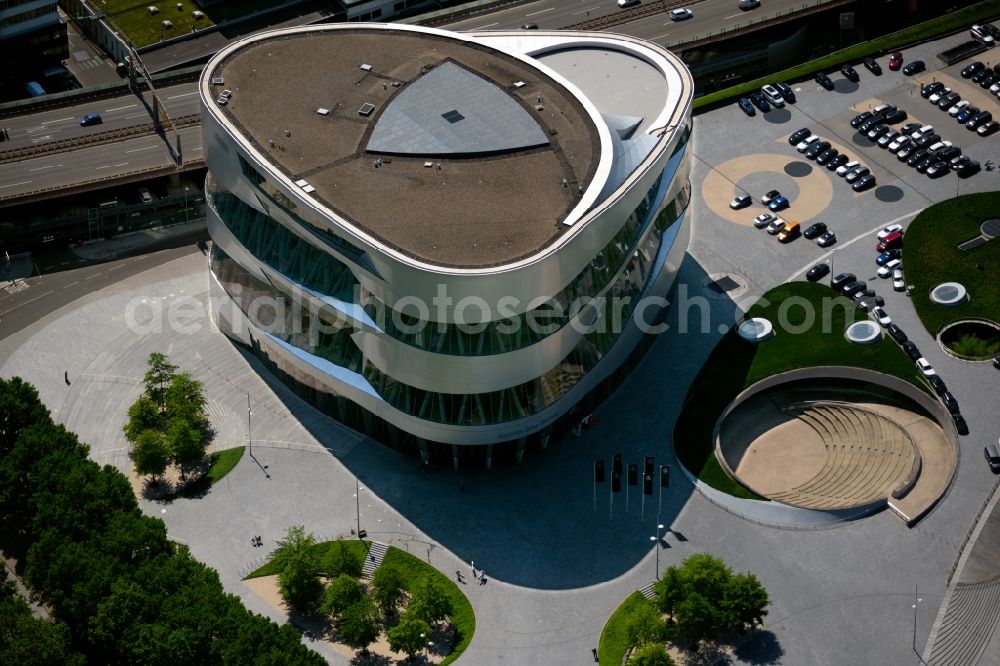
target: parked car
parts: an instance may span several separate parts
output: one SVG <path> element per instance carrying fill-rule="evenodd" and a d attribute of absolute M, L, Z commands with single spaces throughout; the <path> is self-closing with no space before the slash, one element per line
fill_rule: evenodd
<path fill-rule="evenodd" d="M 831 288 L 839 291 L 842 286 L 848 283 L 856 280 L 856 276 L 852 273 L 847 272 L 843 272 L 834 277 L 831 281 Z"/>
<path fill-rule="evenodd" d="M 934 162 L 927 168 L 926 175 L 932 178 L 938 178 L 942 177 L 950 172 L 950 167 L 947 162 L 936 158 Z"/>
<path fill-rule="evenodd" d="M 744 193 L 736 195 L 730 204 L 730 209 L 737 210 L 746 207 L 752 204 L 752 199 L 749 194 Z"/>
<path fill-rule="evenodd" d="M 928 376 L 935 375 L 936 373 L 931 364 L 923 357 L 916 360 L 916 365 L 918 369 L 924 376 Z"/>
<path fill-rule="evenodd" d="M 143 187 L 138 190 L 139 198 L 141 203 L 145 204 L 149 204 L 153 202 L 153 196 L 148 188 Z"/>
<path fill-rule="evenodd" d="M 900 133 L 890 129 L 880 137 L 879 137 L 877 141 L 877 145 L 882 148 L 887 148 L 894 141 L 901 136 Z"/>
<path fill-rule="evenodd" d="M 902 346 L 903 351 L 915 362 L 918 357 L 919 359 L 922 355 L 920 351 L 915 344 L 911 341 L 906 341 Z"/>
<path fill-rule="evenodd" d="M 908 166 L 915 167 L 927 157 L 927 153 L 926 149 L 921 148 L 915 144 L 914 145 L 915 151 L 907 158 L 906 162 Z"/>
<path fill-rule="evenodd" d="M 686 20 L 692 18 L 694 14 L 692 10 L 688 8 L 682 8 L 680 9 L 674 9 L 669 12 L 669 16 L 672 21 L 679 21 Z"/>
<path fill-rule="evenodd" d="M 1000 454 L 996 445 L 988 445 L 984 447 L 984 454 L 990 469 L 993 473 L 1000 473 Z"/>
<path fill-rule="evenodd" d="M 812 144 L 804 153 L 807 158 L 814 159 L 821 153 L 831 147 L 830 143 L 826 141 L 817 141 Z"/>
<path fill-rule="evenodd" d="M 897 51 L 890 53 L 890 57 L 888 62 L 888 66 L 891 71 L 898 71 L 902 67 L 903 61 L 903 57 L 901 53 Z"/>
<path fill-rule="evenodd" d="M 766 230 L 768 234 L 773 235 L 777 235 L 784 227 L 786 223 L 781 217 L 776 217 L 768 226 Z"/>
<path fill-rule="evenodd" d="M 815 282 L 827 275 L 830 270 L 829 264 L 825 263 L 820 263 L 810 268 L 806 274 L 806 278 L 808 281 Z"/>
<path fill-rule="evenodd" d="M 783 196 L 777 197 L 768 204 L 768 208 L 773 212 L 779 211 L 789 207 L 790 203 L 788 199 Z"/>
<path fill-rule="evenodd" d="M 860 162 L 853 160 L 855 161 L 850 161 L 841 166 L 836 169 L 836 175 L 843 177 L 849 172 L 860 165 Z"/>
<path fill-rule="evenodd" d="M 966 123 L 966 129 L 975 130 L 982 125 L 993 120 L 992 115 L 990 111 L 983 111 L 970 118 Z"/>
<path fill-rule="evenodd" d="M 815 75 L 815 81 L 822 87 L 827 90 L 831 91 L 835 89 L 835 84 L 829 76 L 824 73 L 820 72 Z"/>
<path fill-rule="evenodd" d="M 816 222 L 804 230 L 803 235 L 806 238 L 811 240 L 819 236 L 827 230 L 827 225 L 822 222 Z"/>
<path fill-rule="evenodd" d="M 943 97 L 953 92 L 951 88 L 946 86 L 937 90 L 931 94 L 928 98 L 929 102 L 936 105 L 940 100 Z"/>
<path fill-rule="evenodd" d="M 870 170 L 864 166 L 860 166 L 848 173 L 845 177 L 846 182 L 853 183 L 863 177 L 870 174 Z"/>
<path fill-rule="evenodd" d="M 893 287 L 894 291 L 898 292 L 902 292 L 906 290 L 906 287 L 904 279 L 902 270 L 898 268 L 893 271 Z"/>
<path fill-rule="evenodd" d="M 976 131 L 980 136 L 989 136 L 996 132 L 1000 124 L 996 121 L 991 120 L 979 126 Z"/>
<path fill-rule="evenodd" d="M 902 71 L 907 76 L 911 76 L 921 72 L 925 71 L 926 67 L 924 62 L 920 60 L 915 60 L 905 66 Z"/>
<path fill-rule="evenodd" d="M 847 155 L 841 153 L 833 158 L 826 164 L 826 168 L 831 171 L 834 171 L 848 162 L 849 159 Z"/>
<path fill-rule="evenodd" d="M 943 150 L 948 147 L 952 146 L 951 142 L 946 140 L 942 140 L 935 143 L 928 147 L 928 153 L 931 155 L 936 155 Z"/>
<path fill-rule="evenodd" d="M 911 140 L 909 143 L 899 149 L 896 154 L 899 161 L 905 161 L 912 155 L 919 150 L 915 143 Z"/>
<path fill-rule="evenodd" d="M 851 298 L 855 294 L 868 288 L 864 281 L 855 280 L 842 285 L 839 289 L 841 293 Z"/>
<path fill-rule="evenodd" d="M 962 99 L 958 92 L 952 91 L 940 98 L 936 104 L 941 110 L 946 110 Z"/>
<path fill-rule="evenodd" d="M 964 67 L 960 72 L 960 76 L 965 79 L 969 79 L 979 72 L 985 69 L 986 67 L 984 63 L 980 61 L 975 61 Z"/>
<path fill-rule="evenodd" d="M 943 83 L 939 81 L 935 81 L 924 85 L 921 89 L 921 96 L 926 99 L 929 99 L 930 96 L 944 89 L 945 87 Z"/>
<path fill-rule="evenodd" d="M 895 248 L 887 251 L 876 256 L 875 262 L 877 266 L 882 266 L 895 259 L 901 258 L 902 254 L 902 250 L 899 248 Z"/>
<path fill-rule="evenodd" d="M 987 77 L 992 76 L 993 70 L 984 66 L 984 68 L 980 70 L 973 75 L 970 80 L 974 83 L 979 84 Z M 989 84 L 985 87 L 989 88 Z"/>
<path fill-rule="evenodd" d="M 625 8 L 631 6 L 640 4 L 640 0 L 617 0 L 617 4 L 619 8 Z"/>
<path fill-rule="evenodd" d="M 953 164 L 957 158 L 961 157 L 962 153 L 961 149 L 955 146 L 949 146 L 935 154 L 941 160 Z"/>
<path fill-rule="evenodd" d="M 770 213 L 762 213 L 754 218 L 753 225 L 758 229 L 766 228 L 769 224 L 778 217 Z"/>
<path fill-rule="evenodd" d="M 789 144 L 794 146 L 812 134 L 808 128 L 802 128 L 790 134 L 788 141 Z"/>
<path fill-rule="evenodd" d="M 756 111 L 753 105 L 748 98 L 739 98 L 738 103 L 739 108 L 748 116 L 756 116 Z"/>
<path fill-rule="evenodd" d="M 792 220 L 794 221 L 789 222 L 781 229 L 777 235 L 778 242 L 786 243 L 792 241 L 800 235 L 800 226 L 799 222 Z"/>
<path fill-rule="evenodd" d="M 794 92 L 788 84 L 784 82 L 779 82 L 773 85 L 778 91 L 785 102 L 791 104 L 795 103 L 797 99 Z"/>
<path fill-rule="evenodd" d="M 892 321 L 888 314 L 881 307 L 875 306 L 877 307 L 872 308 L 871 313 L 875 319 L 883 328 L 888 326 Z"/>
<path fill-rule="evenodd" d="M 817 164 L 821 165 L 826 165 L 832 160 L 839 155 L 839 150 L 832 148 L 828 148 L 828 149 L 819 154 L 816 159 Z"/>
<path fill-rule="evenodd" d="M 979 172 L 981 169 L 980 163 L 977 161 L 971 160 L 966 162 L 955 168 L 956 173 L 959 178 L 967 178 Z"/>
<path fill-rule="evenodd" d="M 951 414 L 960 414 L 960 409 L 957 400 L 951 392 L 946 389 L 938 394 L 944 404 Z"/>
<path fill-rule="evenodd" d="M 860 78 L 858 74 L 854 68 L 848 63 L 844 63 L 840 68 L 840 72 L 842 73 L 845 78 L 852 82 L 857 83 L 859 82 Z"/>
<path fill-rule="evenodd" d="M 933 132 L 933 126 L 928 124 L 929 125 L 924 125 L 914 130 L 910 135 L 911 139 L 917 140 L 924 136 Z"/>
<path fill-rule="evenodd" d="M 801 141 L 797 144 L 796 148 L 799 153 L 805 153 L 809 148 L 812 144 L 820 140 L 820 137 L 816 135 L 811 135 Z"/>
<path fill-rule="evenodd" d="M 870 189 L 876 185 L 876 177 L 868 173 L 860 178 L 852 184 L 852 189 L 856 192 L 861 192 Z"/>
<path fill-rule="evenodd" d="M 875 141 L 885 134 L 890 131 L 890 127 L 884 124 L 880 124 L 873 127 L 867 132 L 867 136 L 870 140 Z"/>
<path fill-rule="evenodd" d="M 836 243 L 837 239 L 835 233 L 828 231 L 818 237 L 815 242 L 821 247 L 827 247 Z"/>
<path fill-rule="evenodd" d="M 769 112 L 771 108 L 769 104 L 765 98 L 759 93 L 753 93 L 750 97 L 751 102 L 763 113 Z"/>
<path fill-rule="evenodd" d="M 771 201 L 780 196 L 780 192 L 777 190 L 771 190 L 766 193 L 762 196 L 760 200 L 762 205 L 768 205 Z"/>
<path fill-rule="evenodd" d="M 912 143 L 912 139 L 910 137 L 900 133 L 896 137 L 893 141 L 888 144 L 888 150 L 898 155 L 898 151 Z"/>
<path fill-rule="evenodd" d="M 995 38 L 992 33 L 992 30 L 980 25 L 973 25 L 970 29 L 970 35 L 973 39 L 978 41 L 989 47 L 995 46 Z"/>
<path fill-rule="evenodd" d="M 962 415 L 958 414 L 953 414 L 953 419 L 955 423 L 956 429 L 959 435 L 963 436 L 967 436 L 969 433 L 969 429 L 966 421 Z"/>
<path fill-rule="evenodd" d="M 917 164 L 915 168 L 918 173 L 925 174 L 930 167 L 938 160 L 932 155 L 928 155 L 922 161 Z"/>
<path fill-rule="evenodd" d="M 932 132 L 924 135 L 918 139 L 915 140 L 915 145 L 921 148 L 925 148 L 936 143 L 942 139 L 936 132 Z"/>
<path fill-rule="evenodd" d="M 972 105 L 968 105 L 959 111 L 956 115 L 956 121 L 961 124 L 965 124 L 971 117 L 979 113 L 981 109 Z"/>
<path fill-rule="evenodd" d="M 889 324 L 886 328 L 887 333 L 899 344 L 904 344 L 908 339 L 907 334 L 895 324 Z"/>
<path fill-rule="evenodd" d="M 971 103 L 967 100 L 961 100 L 950 108 L 948 111 L 949 115 L 953 117 L 957 117 L 958 113 Z"/>
<path fill-rule="evenodd" d="M 891 277 L 892 271 L 901 264 L 901 260 L 897 258 L 889 261 L 882 266 L 877 271 L 877 276 L 881 279 L 886 279 Z"/>
<path fill-rule="evenodd" d="M 890 125 L 896 124 L 904 121 L 908 118 L 908 114 L 902 110 L 893 109 L 885 114 L 882 121 Z"/>
<path fill-rule="evenodd" d="M 852 118 L 850 122 L 851 127 L 855 129 L 860 128 L 861 124 L 871 118 L 874 114 L 870 111 L 863 111 Z"/>
<path fill-rule="evenodd" d="M 990 89 L 996 82 L 999 75 L 992 70 L 986 70 L 973 78 L 979 79 L 977 82 L 982 89 Z"/>
<path fill-rule="evenodd" d="M 864 66 L 872 73 L 877 76 L 881 76 L 883 72 L 881 67 L 877 61 L 872 57 L 866 57 L 864 60 Z"/>
<path fill-rule="evenodd" d="M 890 249 L 903 247 L 903 235 L 899 232 L 895 232 L 878 241 L 875 249 L 880 253 Z"/>

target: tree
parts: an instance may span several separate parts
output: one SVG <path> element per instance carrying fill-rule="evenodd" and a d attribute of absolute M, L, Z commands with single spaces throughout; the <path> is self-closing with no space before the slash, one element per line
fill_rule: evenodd
<path fill-rule="evenodd" d="M 320 610 L 323 615 L 334 616 L 338 615 L 352 605 L 360 601 L 365 595 L 365 589 L 356 579 L 346 574 L 341 574 L 328 585 L 324 593 L 324 602 Z"/>
<path fill-rule="evenodd" d="M 346 574 L 356 579 L 362 575 L 363 561 L 355 551 L 350 550 L 343 541 L 338 541 L 326 550 L 321 563 L 322 569 L 328 577 L 334 578 L 342 574 Z M 382 571 L 381 567 L 376 571 Z"/>
<path fill-rule="evenodd" d="M 35 664 L 41 666 L 61 666 L 65 664 L 72 666 L 82 666 L 85 662 L 83 655 L 74 653 L 71 648 L 69 631 L 65 624 L 49 622 L 34 617 L 26 602 L 18 594 L 14 585 L 7 581 L 7 569 L 0 565 L 0 663 L 9 664 Z"/>
<path fill-rule="evenodd" d="M 19 377 L 13 377 L 9 380 L 0 379 L 0 455 L 4 455 L 10 451 L 22 429 L 36 423 L 41 424 L 52 423 L 47 409 L 41 402 L 36 389 Z"/>
<path fill-rule="evenodd" d="M 431 624 L 446 617 L 451 611 L 451 602 L 444 590 L 429 575 L 418 579 L 411 592 L 412 596 L 407 608 L 407 615 L 412 612 L 413 616 Z"/>
<path fill-rule="evenodd" d="M 769 603 L 768 594 L 758 579 L 752 574 L 740 574 L 732 577 L 725 594 L 723 602 L 723 608 L 727 628 L 732 631 L 742 633 L 761 625 L 767 613 L 766 607 Z"/>
<path fill-rule="evenodd" d="M 692 650 L 697 650 L 701 641 L 706 640 L 713 640 L 718 637 L 723 627 L 723 614 L 699 593 L 694 592 L 689 595 L 676 606 L 674 616 L 676 633 L 690 644 Z"/>
<path fill-rule="evenodd" d="M 628 662 L 628 666 L 675 666 L 675 661 L 667 654 L 664 643 L 647 643 L 634 651 Z"/>
<path fill-rule="evenodd" d="M 402 576 L 396 567 L 384 564 L 376 570 L 372 580 L 372 598 L 386 617 L 394 613 L 404 594 Z"/>
<path fill-rule="evenodd" d="M 288 606 L 303 613 L 308 614 L 313 610 L 323 594 L 323 587 L 316 573 L 316 564 L 315 559 L 308 550 L 294 552 L 286 561 L 278 577 L 280 593 Z"/>
<path fill-rule="evenodd" d="M 425 622 L 409 613 L 405 613 L 397 625 L 387 631 L 387 637 L 390 648 L 395 652 L 405 652 L 410 660 L 427 645 L 427 639 L 431 634 L 431 627 Z"/>
<path fill-rule="evenodd" d="M 312 551 L 315 544 L 315 537 L 312 533 L 307 534 L 302 525 L 292 525 L 287 529 L 285 537 L 277 541 L 277 547 L 270 553 L 270 561 L 278 567 L 282 568 L 286 560 L 296 554 L 306 551 Z"/>
<path fill-rule="evenodd" d="M 376 640 L 381 630 L 381 619 L 378 610 L 370 598 L 365 597 L 343 611 L 338 627 L 339 637 L 346 644 L 356 649 L 367 650 L 367 646 Z"/>
<path fill-rule="evenodd" d="M 166 440 L 160 432 L 153 430 L 146 430 L 139 435 L 133 447 L 131 458 L 135 464 L 136 473 L 142 476 L 149 475 L 156 477 L 162 476 L 166 469 L 169 460 L 170 452 Z"/>
<path fill-rule="evenodd" d="M 166 393 L 178 367 L 170 363 L 167 356 L 161 353 L 155 352 L 148 357 L 148 369 L 144 377 L 145 393 L 163 410 L 166 406 Z"/>
<path fill-rule="evenodd" d="M 195 380 L 187 371 L 172 376 L 165 393 L 165 401 L 166 411 L 170 418 L 184 418 L 194 427 L 203 431 L 209 426 L 204 411 L 207 403 L 202 382 Z"/>
<path fill-rule="evenodd" d="M 627 628 L 629 639 L 632 644 L 643 645 L 647 643 L 655 643 L 664 641 L 666 627 L 664 619 L 652 604 L 645 603 L 637 607 L 631 618 Z"/>
<path fill-rule="evenodd" d="M 205 452 L 205 443 L 202 433 L 193 427 L 186 418 L 175 417 L 171 421 L 166 434 L 166 439 L 173 462 L 180 467 L 182 478 L 191 467 L 204 458 Z"/>
<path fill-rule="evenodd" d="M 161 420 L 160 407 L 148 396 L 143 394 L 129 407 L 128 414 L 129 419 L 123 427 L 124 434 L 128 441 L 135 444 L 142 433 L 148 430 L 159 431 Z"/>

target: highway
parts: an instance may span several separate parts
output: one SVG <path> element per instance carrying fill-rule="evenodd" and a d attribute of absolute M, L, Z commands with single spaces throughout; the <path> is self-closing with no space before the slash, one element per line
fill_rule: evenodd
<path fill-rule="evenodd" d="M 168 167 L 172 162 L 162 138 L 153 135 L 83 147 L 19 161 L 0 164 L 0 205 L 42 190 L 127 176 L 146 169 Z M 133 94 L 0 120 L 0 127 L 8 128 L 11 141 L 0 144 L 0 151 L 28 147 L 151 122 L 152 95 L 147 92 L 141 98 Z M 738 0 L 702 0 L 685 5 L 695 12 L 690 20 L 675 22 L 660 13 L 613 27 L 613 31 L 665 44 L 710 31 L 729 29 L 801 6 L 804 0 L 763 0 L 762 7 L 745 12 L 738 9 Z M 615 0 L 541 0 L 447 25 L 448 29 L 459 31 L 518 29 L 523 24 L 534 23 L 541 29 L 555 29 L 620 12 Z M 200 112 L 200 99 L 195 81 L 163 88 L 158 93 L 172 118 Z M 180 129 L 185 162 L 200 157 L 201 143 L 200 126 Z M 78 119 L 90 112 L 101 113 L 103 125 L 81 127 Z"/>

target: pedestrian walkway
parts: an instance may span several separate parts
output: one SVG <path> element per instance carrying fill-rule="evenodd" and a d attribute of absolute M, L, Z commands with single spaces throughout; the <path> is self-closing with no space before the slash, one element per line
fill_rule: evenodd
<path fill-rule="evenodd" d="M 71 248 L 75 254 L 84 259 L 92 261 L 104 261 L 109 260 L 140 251 L 149 246 L 163 242 L 169 239 L 200 231 L 205 231 L 206 223 L 204 217 L 185 223 L 162 227 L 158 227 L 105 239 L 87 242 L 82 245 Z"/>
<path fill-rule="evenodd" d="M 362 576 L 368 579 L 372 578 L 375 572 L 381 564 L 388 550 L 389 546 L 384 543 L 376 541 L 371 541 L 369 550 L 362 571 Z"/>

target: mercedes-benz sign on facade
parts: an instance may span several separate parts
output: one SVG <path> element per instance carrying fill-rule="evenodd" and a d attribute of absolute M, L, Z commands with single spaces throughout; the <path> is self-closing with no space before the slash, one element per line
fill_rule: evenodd
<path fill-rule="evenodd" d="M 457 33 L 404 25 L 354 24 L 284 29 L 247 37 L 216 54 L 200 81 L 207 180 L 213 319 L 222 332 L 248 347 L 278 379 L 324 413 L 395 448 L 419 450 L 424 459 L 520 459 L 527 445 L 541 444 L 573 427 L 625 378 L 662 325 L 666 295 L 687 248 L 692 80 L 681 60 L 657 45 L 624 36 L 540 31 Z"/>

